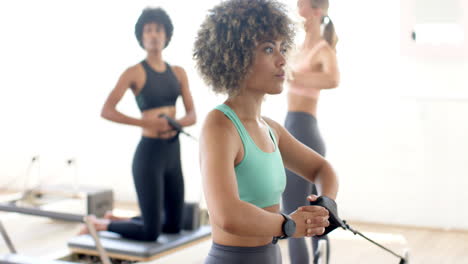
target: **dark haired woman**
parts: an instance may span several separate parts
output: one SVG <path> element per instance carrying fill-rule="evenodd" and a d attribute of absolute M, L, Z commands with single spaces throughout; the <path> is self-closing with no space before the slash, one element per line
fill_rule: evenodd
<path fill-rule="evenodd" d="M 97 230 L 106 230 L 118 233 L 124 237 L 137 240 L 150 241 L 156 240 L 161 232 L 168 233 L 177 233 L 181 230 L 184 199 L 184 182 L 181 168 L 180 149 L 178 134 L 168 123 L 165 118 L 159 117 L 164 114 L 175 119 L 176 113 L 175 103 L 178 97 L 182 97 L 186 112 L 185 116 L 176 120 L 182 127 L 192 125 L 197 121 L 193 102 L 189 87 L 186 73 L 182 67 L 170 65 L 163 60 L 163 49 L 169 45 L 173 31 L 173 26 L 167 13 L 162 8 L 145 8 L 140 16 L 135 26 L 135 35 L 140 45 L 147 53 L 146 59 L 139 63 L 128 68 L 120 77 L 115 87 L 107 98 L 102 110 L 102 117 L 114 122 L 141 127 L 142 131 L 142 137 L 138 145 L 134 156 L 132 168 L 134 183 L 142 216 L 130 219 L 119 219 L 109 214 L 103 219 L 92 218 Z M 131 89 L 135 96 L 137 104 L 141 112 L 141 118 L 133 118 L 118 111 L 116 107 L 127 89 Z M 88 231 L 84 228 L 83 233 Z"/>

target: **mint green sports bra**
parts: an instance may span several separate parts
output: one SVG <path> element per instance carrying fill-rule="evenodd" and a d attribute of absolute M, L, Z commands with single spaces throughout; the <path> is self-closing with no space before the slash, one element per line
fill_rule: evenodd
<path fill-rule="evenodd" d="M 275 136 L 269 126 L 269 133 L 275 145 L 275 151 L 270 153 L 262 151 L 255 143 L 233 110 L 228 106 L 223 104 L 216 107 L 216 109 L 224 113 L 234 124 L 239 134 L 243 144 L 244 150 L 244 155 L 243 159 L 235 168 L 238 187 L 238 192 L 241 200 L 252 204 L 262 208 L 274 205 L 279 204 L 281 195 L 285 189 L 286 183 L 286 179 L 285 170 L 282 159 Z"/>

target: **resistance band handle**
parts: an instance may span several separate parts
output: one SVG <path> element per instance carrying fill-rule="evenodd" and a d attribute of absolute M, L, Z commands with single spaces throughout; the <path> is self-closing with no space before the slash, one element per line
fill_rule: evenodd
<path fill-rule="evenodd" d="M 319 196 L 316 201 L 310 201 L 310 205 L 317 206 L 321 206 L 328 210 L 329 212 L 329 220 L 330 224 L 329 226 L 325 228 L 325 233 L 316 237 L 322 237 L 326 235 L 334 230 L 339 227 L 346 229 L 346 226 L 344 222 L 340 219 L 338 215 L 337 206 L 336 202 L 332 199 L 326 196 Z"/>
<path fill-rule="evenodd" d="M 179 132 L 182 132 L 183 130 L 181 125 L 173 119 L 165 114 L 161 114 L 161 115 L 158 116 L 164 118 L 165 118 L 172 127 Z"/>
<path fill-rule="evenodd" d="M 170 117 L 165 114 L 160 114 L 159 117 L 165 118 L 168 122 L 177 132 L 182 133 L 190 137 L 196 141 L 198 140 L 195 137 L 188 133 L 184 131 L 181 125 L 176 121 Z"/>

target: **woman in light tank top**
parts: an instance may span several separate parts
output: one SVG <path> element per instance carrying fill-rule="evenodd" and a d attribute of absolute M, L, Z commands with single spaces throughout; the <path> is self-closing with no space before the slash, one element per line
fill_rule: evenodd
<path fill-rule="evenodd" d="M 288 87 L 288 111 L 285 122 L 286 129 L 297 139 L 321 155 L 325 157 L 325 146 L 319 131 L 317 121 L 317 105 L 320 93 L 324 89 L 331 89 L 338 86 L 339 78 L 339 73 L 336 60 L 335 47 L 337 40 L 333 24 L 327 14 L 329 5 L 328 0 L 298 0 L 297 3 L 299 15 L 305 19 L 304 23 L 305 37 L 304 41 L 297 51 L 292 57 L 287 81 Z M 287 185 L 282 197 L 284 213 L 289 213 L 299 206 L 309 204 L 305 198 L 309 193 L 318 194 L 316 185 L 305 180 L 291 171 L 287 169 Z M 307 248 L 306 238 L 294 238 L 288 240 L 291 264 L 311 263 Z M 312 237 L 312 252 L 316 252 L 319 238 Z M 325 240 L 329 248 L 329 239 L 325 236 L 320 238 Z M 329 259 L 329 250 L 326 258 Z M 323 34 L 320 32 L 323 27 Z"/>
<path fill-rule="evenodd" d="M 292 23 L 286 14 L 285 6 L 276 0 L 228 0 L 222 2 L 210 10 L 199 30 L 194 48 L 194 57 L 199 71 L 205 82 L 216 92 L 227 95 L 227 100 L 206 115 L 200 138 L 200 164 L 204 192 L 210 217 L 213 243 L 204 264 L 280 264 L 282 260 L 278 243 L 278 239 L 319 235 L 324 233 L 324 228 L 329 225 L 327 209 L 317 206 L 302 206 L 288 214 L 281 214 L 279 204 L 286 182 L 285 167 L 295 171 L 309 181 L 319 181 L 324 195 L 336 199 L 338 188 L 337 176 L 329 163 L 321 156 L 295 139 L 286 129 L 276 122 L 261 115 L 261 108 L 265 95 L 282 93 L 285 76 L 284 68 L 286 61 L 285 55 L 293 40 Z M 317 196 L 309 196 L 308 200 L 315 200 Z"/>

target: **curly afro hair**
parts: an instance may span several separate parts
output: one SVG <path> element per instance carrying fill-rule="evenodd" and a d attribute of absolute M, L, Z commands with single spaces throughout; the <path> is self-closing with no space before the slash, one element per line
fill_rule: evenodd
<path fill-rule="evenodd" d="M 228 0 L 219 4 L 210 10 L 199 30 L 194 46 L 193 55 L 200 73 L 205 82 L 217 93 L 227 94 L 231 96 L 238 93 L 240 83 L 243 81 L 253 62 L 255 48 L 261 41 L 279 39 L 284 40 L 286 48 L 291 47 L 295 33 L 293 23 L 287 15 L 286 7 L 282 4 L 275 0 Z"/>
<path fill-rule="evenodd" d="M 144 25 L 151 23 L 156 23 L 164 26 L 166 36 L 166 40 L 165 47 L 167 47 L 172 37 L 174 28 L 170 18 L 166 12 L 162 8 L 158 7 L 159 8 L 145 8 L 142 12 L 135 25 L 135 36 L 138 41 L 140 46 L 144 49 L 143 45 L 142 40 L 143 29 Z"/>

